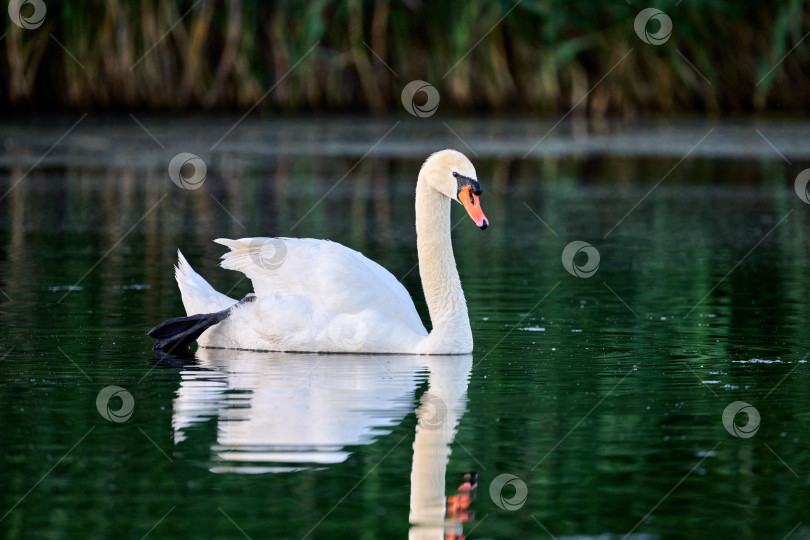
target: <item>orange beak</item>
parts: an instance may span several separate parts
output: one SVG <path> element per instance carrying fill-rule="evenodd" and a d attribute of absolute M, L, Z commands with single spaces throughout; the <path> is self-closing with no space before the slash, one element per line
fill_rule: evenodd
<path fill-rule="evenodd" d="M 460 191 L 458 195 L 460 201 L 476 225 L 483 230 L 487 228 L 489 224 L 488 221 L 481 208 L 478 196 L 473 193 L 472 186 L 467 186 Z"/>

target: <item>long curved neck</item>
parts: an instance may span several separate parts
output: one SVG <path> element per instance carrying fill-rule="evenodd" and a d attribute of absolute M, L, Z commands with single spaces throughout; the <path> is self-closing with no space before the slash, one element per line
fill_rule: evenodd
<path fill-rule="evenodd" d="M 416 190 L 416 212 L 417 246 L 420 275 L 432 325 L 432 330 L 422 346 L 425 350 L 420 352 L 439 354 L 466 353 L 472 352 L 472 337 L 467 308 L 451 245 L 450 210 L 451 200 L 431 187 L 423 177 L 423 170 L 420 174 Z"/>

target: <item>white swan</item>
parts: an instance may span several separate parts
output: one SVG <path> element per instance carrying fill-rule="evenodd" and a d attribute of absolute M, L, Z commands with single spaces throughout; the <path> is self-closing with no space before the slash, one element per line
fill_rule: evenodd
<path fill-rule="evenodd" d="M 223 255 L 222 268 L 242 271 L 252 281 L 255 293 L 239 302 L 218 292 L 193 270 L 179 251 L 176 277 L 188 316 L 169 320 L 152 329 L 149 334 L 156 338 L 155 351 L 178 352 L 196 339 L 201 347 L 343 353 L 465 354 L 473 352 L 473 341 L 467 308 L 451 246 L 450 203 L 454 200 L 463 204 L 473 221 L 483 230 L 489 225 L 478 200 L 481 189 L 472 163 L 460 151 L 444 150 L 431 155 L 420 168 L 416 189 L 416 221 L 419 270 L 432 324 L 432 332 L 427 332 L 406 289 L 391 273 L 358 252 L 327 240 L 279 238 L 216 239 L 232 251 Z"/>

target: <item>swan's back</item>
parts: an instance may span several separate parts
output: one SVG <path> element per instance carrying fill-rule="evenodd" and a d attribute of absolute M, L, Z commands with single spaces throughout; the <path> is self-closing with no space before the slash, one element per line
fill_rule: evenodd
<path fill-rule="evenodd" d="M 216 242 L 229 247 L 231 251 L 223 255 L 221 267 L 242 272 L 252 281 L 255 292 L 259 298 L 269 295 L 294 295 L 308 299 L 313 312 L 351 315 L 378 317 L 386 323 L 381 328 L 394 323 L 406 330 L 422 336 L 427 334 L 410 296 L 405 288 L 393 275 L 378 264 L 356 251 L 337 243 L 325 240 L 284 238 L 244 238 L 235 240 L 218 238 Z M 378 321 L 370 320 L 370 329 L 374 329 Z"/>

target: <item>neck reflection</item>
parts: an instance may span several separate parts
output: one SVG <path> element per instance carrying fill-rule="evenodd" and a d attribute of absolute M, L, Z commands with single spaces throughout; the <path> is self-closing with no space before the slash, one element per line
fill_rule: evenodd
<path fill-rule="evenodd" d="M 195 433 L 195 428 L 214 419 L 217 425 L 216 441 L 211 444 L 210 471 L 216 473 L 278 473 L 331 466 L 347 461 L 353 447 L 372 444 L 395 429 L 413 410 L 417 390 L 424 380 L 424 370 L 428 370 L 428 387 L 419 400 L 411 472 L 410 511 L 410 538 L 423 539 L 460 538 L 462 523 L 471 519 L 467 507 L 474 492 L 474 477 L 454 479 L 451 488 L 462 487 L 449 500 L 445 498 L 445 479 L 451 445 L 466 406 L 466 395 L 472 361 L 472 356 L 354 355 L 333 355 L 266 353 L 199 348 L 194 365 L 187 364 L 181 372 L 181 381 L 173 406 L 173 426 L 175 445 L 179 445 Z"/>

